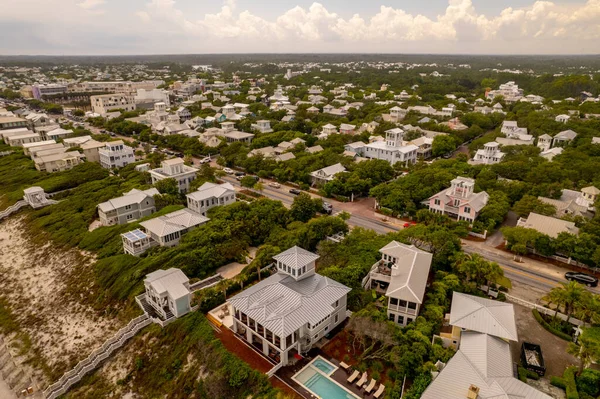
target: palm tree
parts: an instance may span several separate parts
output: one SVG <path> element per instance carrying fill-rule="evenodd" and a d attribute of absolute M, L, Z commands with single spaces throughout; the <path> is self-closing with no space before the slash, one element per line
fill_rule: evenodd
<path fill-rule="evenodd" d="M 576 357 L 580 360 L 578 375 L 580 375 L 583 370 L 591 365 L 593 361 L 597 361 L 600 360 L 600 328 L 594 327 L 584 328 L 582 333 L 578 339 L 578 344 L 570 343 L 568 348 L 568 352 Z"/>
<path fill-rule="evenodd" d="M 564 299 L 564 290 L 560 287 L 555 287 L 546 295 L 542 299 L 548 302 L 549 308 L 552 303 L 556 305 L 555 309 L 555 313 L 553 319 L 555 320 L 558 312 L 561 306 L 564 305 L 565 300 Z"/>
<path fill-rule="evenodd" d="M 583 321 L 587 323 L 593 324 L 600 323 L 600 296 L 593 294 L 586 290 L 579 304 L 578 309 L 575 310 L 575 315 Z"/>
<path fill-rule="evenodd" d="M 553 288 L 547 296 L 548 300 L 559 305 L 563 305 L 567 318 L 566 322 L 569 322 L 571 315 L 579 308 L 581 300 L 584 298 L 586 292 L 587 292 L 583 285 L 573 281 L 566 283 L 561 286 Z"/>

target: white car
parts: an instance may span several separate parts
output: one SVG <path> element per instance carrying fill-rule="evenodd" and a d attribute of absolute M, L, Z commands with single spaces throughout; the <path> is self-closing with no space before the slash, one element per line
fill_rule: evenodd
<path fill-rule="evenodd" d="M 232 174 L 234 173 L 232 169 L 226 167 L 226 168 L 223 169 L 224 172 L 228 174 Z"/>
<path fill-rule="evenodd" d="M 267 184 L 271 187 L 274 188 L 278 189 L 282 186 L 279 183 L 275 182 L 271 182 Z"/>
<path fill-rule="evenodd" d="M 211 159 L 209 157 L 205 157 L 207 158 L 202 158 L 204 159 L 200 160 L 200 164 L 210 163 Z"/>

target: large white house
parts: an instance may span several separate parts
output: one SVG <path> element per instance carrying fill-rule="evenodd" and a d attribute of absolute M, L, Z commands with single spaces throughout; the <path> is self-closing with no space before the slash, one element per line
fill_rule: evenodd
<path fill-rule="evenodd" d="M 230 204 L 236 201 L 236 197 L 234 187 L 229 183 L 218 184 L 206 182 L 194 192 L 187 195 L 187 200 L 188 208 L 199 214 L 206 216 L 206 212 L 210 209 L 216 206 L 221 206 Z"/>
<path fill-rule="evenodd" d="M 104 147 L 99 149 L 98 152 L 101 166 L 107 169 L 118 168 L 126 166 L 128 164 L 135 162 L 135 157 L 133 148 L 128 146 L 121 140 L 107 142 Z"/>
<path fill-rule="evenodd" d="M 476 154 L 471 162 L 473 164 L 486 164 L 484 165 L 495 164 L 501 162 L 505 154 L 499 150 L 500 143 L 496 142 L 490 142 L 485 144 L 484 143 L 484 148 L 477 150 Z"/>
<path fill-rule="evenodd" d="M 180 192 L 188 192 L 190 183 L 196 178 L 196 175 L 198 169 L 184 164 L 184 160 L 180 158 L 175 158 L 162 161 L 161 168 L 153 169 L 149 171 L 152 180 L 152 184 L 162 180 L 171 178 L 176 180 Z"/>
<path fill-rule="evenodd" d="M 494 398 L 551 399 L 549 396 L 515 378 L 510 346 L 510 341 L 518 341 L 517 331 L 513 305 L 506 303 L 454 292 L 452 302 L 449 325 L 455 335 L 455 340 L 458 350 L 446 365 L 441 365 L 438 372 L 432 373 L 434 378 L 422 395 L 421 399 L 490 399 Z"/>
<path fill-rule="evenodd" d="M 279 363 L 287 366 L 289 358 L 297 353 L 305 353 L 325 335 L 345 320 L 347 316 L 346 309 L 348 287 L 315 272 L 315 264 L 319 256 L 298 247 L 293 247 L 273 257 L 278 272 L 236 295 L 229 300 L 233 310 L 233 331 L 264 354 Z"/>
<path fill-rule="evenodd" d="M 368 289 L 374 289 L 377 293 L 385 295 L 388 299 L 387 312 L 389 320 L 404 326 L 412 322 L 418 316 L 420 308 L 423 302 L 432 259 L 432 254 L 421 250 L 412 245 L 403 244 L 393 240 L 379 251 L 382 255 L 382 259 L 375 263 L 363 281 L 363 288 Z"/>
<path fill-rule="evenodd" d="M 474 193 L 474 189 L 475 183 L 474 179 L 463 177 L 457 177 L 451 181 L 451 187 L 436 194 L 423 202 L 433 212 L 447 215 L 458 220 L 464 220 L 473 223 L 481 210 L 487 203 L 489 199 L 489 195 L 485 192 Z"/>
<path fill-rule="evenodd" d="M 158 190 L 152 188 L 144 191 L 133 189 L 122 196 L 99 204 L 98 207 L 99 218 L 103 226 L 109 226 L 117 224 L 124 224 L 152 214 L 156 211 L 154 196 L 159 194 Z"/>
<path fill-rule="evenodd" d="M 406 165 L 412 164 L 416 163 L 419 148 L 415 145 L 403 141 L 405 133 L 401 128 L 394 128 L 386 131 L 386 141 L 375 141 L 365 145 L 360 148 L 357 148 L 357 154 L 363 157 L 374 159 L 380 159 L 388 161 L 392 165 L 398 162 L 404 163 Z"/>
<path fill-rule="evenodd" d="M 345 172 L 346 168 L 340 163 L 338 163 L 333 165 L 320 169 L 311 173 L 311 177 L 313 184 L 319 186 L 327 183 L 328 182 L 333 180 L 338 173 Z"/>

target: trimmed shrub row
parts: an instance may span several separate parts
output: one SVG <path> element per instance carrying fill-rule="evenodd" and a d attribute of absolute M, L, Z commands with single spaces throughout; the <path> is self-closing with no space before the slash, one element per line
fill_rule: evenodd
<path fill-rule="evenodd" d="M 533 309 L 532 312 L 534 316 L 534 317 L 542 326 L 545 329 L 551 333 L 561 338 L 570 342 L 572 341 L 572 337 L 571 336 L 560 331 L 554 328 L 549 324 L 545 321 L 537 309 Z"/>

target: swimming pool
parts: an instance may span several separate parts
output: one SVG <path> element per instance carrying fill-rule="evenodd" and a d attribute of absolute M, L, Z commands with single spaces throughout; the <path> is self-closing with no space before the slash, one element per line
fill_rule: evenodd
<path fill-rule="evenodd" d="M 312 365 L 320 370 L 327 375 L 331 375 L 331 373 L 337 369 L 337 367 L 323 359 L 323 358 L 319 356 L 310 364 Z"/>
<path fill-rule="evenodd" d="M 325 399 L 361 399 L 333 380 L 328 376 L 338 368 L 321 357 L 318 357 L 302 369 L 302 370 L 291 378 L 303 386 L 309 391 L 320 398 Z"/>

